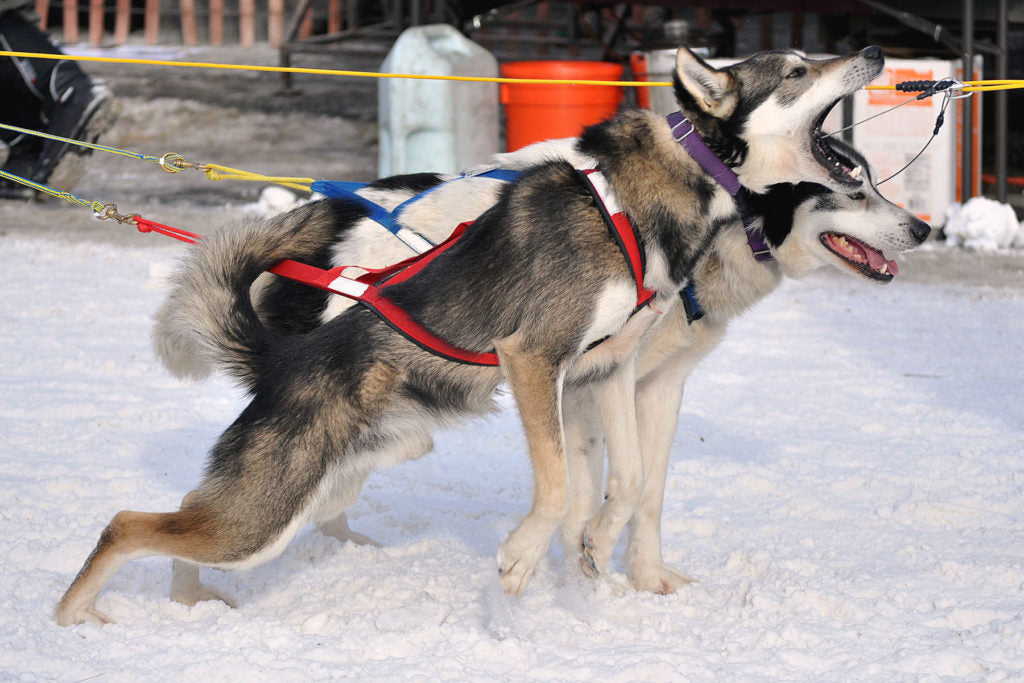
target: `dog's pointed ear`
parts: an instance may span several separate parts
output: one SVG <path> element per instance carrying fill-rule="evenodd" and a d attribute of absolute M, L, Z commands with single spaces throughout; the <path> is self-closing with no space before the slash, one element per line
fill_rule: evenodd
<path fill-rule="evenodd" d="M 717 118 L 726 118 L 734 111 L 738 101 L 736 90 L 736 81 L 730 72 L 714 69 L 686 47 L 680 47 L 676 54 L 676 72 L 679 82 L 703 111 Z"/>

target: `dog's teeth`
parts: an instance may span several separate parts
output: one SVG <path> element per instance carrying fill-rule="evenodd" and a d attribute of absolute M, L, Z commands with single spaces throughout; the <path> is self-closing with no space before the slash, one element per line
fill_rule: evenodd
<path fill-rule="evenodd" d="M 888 269 L 887 264 L 883 264 L 879 270 L 878 272 L 882 274 L 888 274 Z"/>
<path fill-rule="evenodd" d="M 849 174 L 852 178 L 857 179 L 861 176 L 863 170 L 861 165 L 859 165 L 852 169 Z"/>

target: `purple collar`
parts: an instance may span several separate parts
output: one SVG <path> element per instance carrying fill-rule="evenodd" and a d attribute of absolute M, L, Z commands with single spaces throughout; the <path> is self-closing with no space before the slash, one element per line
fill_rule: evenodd
<path fill-rule="evenodd" d="M 774 260 L 769 247 L 756 225 L 755 220 L 744 207 L 741 196 L 742 186 L 736 174 L 711 151 L 696 131 L 692 122 L 679 111 L 669 114 L 666 118 L 674 137 L 700 166 L 736 200 L 741 218 L 754 259 L 759 262 L 766 262 Z"/>

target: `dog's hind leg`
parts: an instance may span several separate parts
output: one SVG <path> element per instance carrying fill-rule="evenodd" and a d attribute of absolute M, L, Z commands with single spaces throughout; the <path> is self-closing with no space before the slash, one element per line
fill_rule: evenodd
<path fill-rule="evenodd" d="M 261 481 L 239 466 L 206 479 L 201 487 L 190 494 L 180 511 L 167 513 L 119 512 L 105 528 L 92 552 L 57 606 L 57 621 L 64 626 L 82 622 L 105 623 L 108 619 L 94 608 L 94 602 L 99 592 L 120 566 L 129 561 L 152 555 L 164 555 L 190 564 L 235 569 L 255 566 L 272 558 L 281 552 L 304 521 L 302 505 L 305 499 L 284 486 L 272 486 L 270 480 Z M 229 447 L 241 441 L 229 430 L 218 445 L 227 443 Z M 187 570 L 182 576 L 186 591 L 192 581 Z M 270 444 L 267 452 L 280 453 L 275 444 Z"/>
<path fill-rule="evenodd" d="M 366 535 L 353 531 L 349 526 L 346 513 L 343 512 L 333 519 L 318 523 L 317 527 L 321 533 L 343 542 L 350 541 L 358 545 L 367 545 L 377 547 L 382 545 Z"/>
<path fill-rule="evenodd" d="M 380 543 L 365 535 L 354 531 L 349 527 L 346 510 L 357 501 L 363 486 L 371 471 L 367 469 L 363 471 L 347 471 L 345 477 L 336 479 L 322 507 L 314 512 L 318 530 L 325 535 L 330 536 L 344 542 L 350 541 L 358 545 L 366 545 L 380 547 Z M 370 456 L 372 460 L 388 464 L 397 464 L 422 457 L 433 449 L 433 441 L 428 432 L 416 429 L 394 438 L 385 449 L 380 450 Z"/>
<path fill-rule="evenodd" d="M 237 607 L 235 601 L 200 582 L 199 566 L 185 561 L 175 559 L 173 563 L 170 599 L 188 606 L 192 606 L 201 601 L 210 601 L 214 600 L 222 602 L 232 608 Z"/>
<path fill-rule="evenodd" d="M 681 586 L 689 583 L 693 580 L 665 564 L 662 558 L 661 541 L 661 521 L 669 457 L 682 399 L 684 382 L 693 363 L 685 366 L 652 373 L 639 383 L 636 396 L 638 420 L 645 475 L 640 502 L 630 522 L 630 535 L 626 555 L 627 572 L 634 588 L 664 594 L 672 593 Z"/>
<path fill-rule="evenodd" d="M 379 543 L 369 537 L 354 531 L 349 526 L 346 511 L 358 498 L 367 477 L 368 475 L 361 477 L 352 477 L 353 481 L 347 481 L 347 485 L 333 492 L 333 498 L 330 502 L 330 510 L 320 511 L 327 518 L 317 521 L 317 528 L 323 534 L 344 542 L 350 541 L 359 545 L 366 545 L 380 547 Z M 424 453 L 417 452 L 409 455 L 408 459 L 418 457 Z M 335 509 L 341 512 L 334 513 Z"/>
<path fill-rule="evenodd" d="M 216 528 L 211 525 L 199 507 L 172 513 L 147 513 L 131 511 L 119 512 L 103 531 L 96 546 L 58 605 L 57 622 L 63 626 L 85 622 L 101 624 L 110 620 L 94 608 L 94 601 L 99 592 L 120 566 L 129 561 L 143 557 L 160 554 L 189 560 L 202 558 L 204 564 L 217 557 L 219 541 Z"/>
<path fill-rule="evenodd" d="M 237 606 L 234 601 L 201 583 L 199 571 L 199 566 L 182 560 L 173 559 L 170 599 L 188 606 L 194 606 L 197 602 L 215 600 L 222 602 L 233 608 Z M 183 498 L 181 507 L 186 508 L 195 498 L 197 491 L 191 491 Z"/>
<path fill-rule="evenodd" d="M 561 536 L 567 559 L 573 557 L 578 561 L 579 554 L 583 549 L 583 531 L 586 524 L 596 513 L 600 504 L 604 473 L 605 441 L 591 391 L 587 386 L 566 393 L 563 397 L 563 417 L 570 487 L 570 503 L 569 510 L 561 525 Z"/>
<path fill-rule="evenodd" d="M 608 477 L 605 501 L 596 515 L 586 526 L 584 533 L 583 570 L 593 577 L 604 571 L 617 541 L 636 508 L 644 482 L 644 474 L 636 415 L 634 358 L 631 354 L 612 376 L 592 388 L 595 397 L 608 444 Z"/>
<path fill-rule="evenodd" d="M 518 595 L 522 593 L 548 548 L 551 537 L 568 510 L 568 481 L 561 419 L 560 400 L 563 371 L 540 355 L 524 353 L 514 339 L 506 339 L 496 344 L 502 367 L 517 403 L 529 448 L 534 477 L 534 492 L 531 510 L 519 525 L 500 546 L 498 556 L 499 573 L 502 586 L 507 593 Z"/>

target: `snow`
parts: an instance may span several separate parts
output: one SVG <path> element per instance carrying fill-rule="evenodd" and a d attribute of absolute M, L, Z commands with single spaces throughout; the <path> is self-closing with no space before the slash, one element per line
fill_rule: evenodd
<path fill-rule="evenodd" d="M 990 250 L 1013 247 L 1024 248 L 1024 224 L 1018 222 L 1013 206 L 983 197 L 973 197 L 963 204 L 955 203 L 948 207 L 946 213 L 947 220 L 943 229 L 949 244 L 973 249 Z"/>
<path fill-rule="evenodd" d="M 180 250 L 152 236 L 110 243 L 10 232 L 0 235 L 0 568 L 0 678 L 8 680 L 204 681 L 410 680 L 1008 680 L 1024 676 L 1024 314 L 1024 291 L 1005 287 L 914 283 L 912 258 L 894 283 L 884 288 L 829 271 L 787 284 L 734 325 L 724 345 L 692 375 L 680 417 L 666 493 L 665 559 L 699 581 L 667 597 L 628 590 L 618 550 L 612 574 L 595 583 L 563 568 L 562 551 L 555 547 L 521 599 L 500 592 L 495 561 L 497 545 L 528 509 L 532 482 L 519 426 L 506 398 L 501 414 L 439 434 L 434 454 L 373 476 L 351 514 L 352 527 L 382 542 L 382 548 L 346 545 L 306 528 L 277 560 L 245 572 L 202 571 L 205 582 L 238 600 L 237 610 L 215 602 L 188 608 L 167 600 L 171 561 L 152 557 L 125 565 L 100 595 L 98 606 L 118 623 L 59 628 L 53 608 L 112 515 L 120 509 L 170 510 L 198 480 L 206 450 L 245 403 L 224 379 L 191 385 L 176 381 L 156 363 L 149 346 L 150 319 Z"/>

